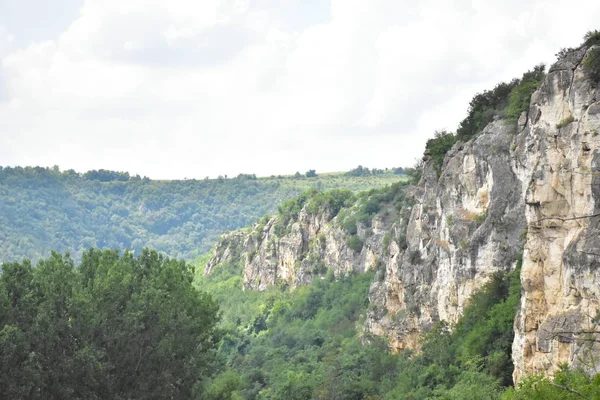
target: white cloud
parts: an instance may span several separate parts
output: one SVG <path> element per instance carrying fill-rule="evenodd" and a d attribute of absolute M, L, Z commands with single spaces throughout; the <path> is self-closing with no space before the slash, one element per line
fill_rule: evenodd
<path fill-rule="evenodd" d="M 422 2 L 338 0 L 319 2 L 260 0 L 87 0 L 70 26 L 55 39 L 34 42 L 16 50 L 13 38 L 0 28 L 0 128 L 0 162 L 82 169 L 105 168 L 125 170 L 157 178 L 177 178 L 250 172 L 266 175 L 315 169 L 319 171 L 348 169 L 359 164 L 381 167 L 411 164 L 435 128 L 455 129 L 474 93 L 516 76 L 541 61 L 549 62 L 560 47 L 577 45 L 586 30 L 596 28 L 600 10 L 592 0 L 577 3 L 577 18 L 565 18 L 563 5 L 556 0 L 490 2 L 486 1 Z"/>

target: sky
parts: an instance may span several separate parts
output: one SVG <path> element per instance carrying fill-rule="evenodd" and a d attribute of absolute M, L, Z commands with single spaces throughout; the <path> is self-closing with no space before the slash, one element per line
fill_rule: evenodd
<path fill-rule="evenodd" d="M 517 76 L 541 62 L 551 64 L 560 48 L 578 46 L 587 30 L 600 29 L 600 4 L 597 0 L 569 3 L 563 0 L 445 1 L 355 0 L 0 0 L 0 166 L 59 166 L 64 170 L 112 169 L 159 179 L 201 178 L 252 172 L 260 176 L 301 173 L 313 168 L 318 172 L 344 171 L 360 165 L 381 168 L 413 165 L 423 152 L 426 140 L 440 129 L 454 130 L 465 115 L 472 95 Z"/>

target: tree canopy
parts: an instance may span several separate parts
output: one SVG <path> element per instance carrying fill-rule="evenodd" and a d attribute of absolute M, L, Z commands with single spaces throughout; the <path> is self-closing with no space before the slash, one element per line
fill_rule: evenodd
<path fill-rule="evenodd" d="M 138 253 L 147 246 L 170 256 L 192 259 L 209 250 L 223 232 L 250 225 L 265 214 L 275 212 L 278 204 L 299 194 L 306 189 L 322 190 L 340 188 L 356 191 L 379 187 L 403 179 L 391 172 L 375 176 L 354 177 L 341 174 L 319 174 L 311 178 L 301 177 L 297 179 L 290 177 L 257 178 L 255 174 L 240 174 L 235 178 L 169 181 L 156 181 L 122 172 L 99 170 L 80 174 L 72 170 L 62 171 L 58 168 L 25 167 L 7 168 L 0 167 L 0 262 L 26 258 L 34 260 L 49 256 L 52 250 L 60 252 L 70 251 L 76 262 L 87 248 L 133 249 Z"/>
<path fill-rule="evenodd" d="M 54 253 L 34 266 L 29 262 L 3 264 L 0 276 L 0 392 L 3 398 L 18 399 L 150 399 L 189 398 L 201 390 L 203 381 L 213 373 L 216 361 L 217 325 L 217 305 L 210 295 L 199 291 L 192 285 L 193 271 L 185 262 L 169 259 L 147 249 L 136 257 L 130 251 L 120 255 L 115 251 L 88 250 L 83 256 L 81 263 L 77 268 L 69 256 Z"/>

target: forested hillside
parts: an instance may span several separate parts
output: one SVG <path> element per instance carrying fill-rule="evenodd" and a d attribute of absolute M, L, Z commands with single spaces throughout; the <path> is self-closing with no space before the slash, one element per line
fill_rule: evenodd
<path fill-rule="evenodd" d="M 216 179 L 165 181 L 154 181 L 125 173 L 102 170 L 80 174 L 71 170 L 62 172 L 57 168 L 0 168 L 0 262 L 26 258 L 35 260 L 49 255 L 51 250 L 62 252 L 69 251 L 75 259 L 79 259 L 83 251 L 91 247 L 118 249 L 132 249 L 138 252 L 147 246 L 174 257 L 190 259 L 208 250 L 224 231 L 247 226 L 265 214 L 274 211 L 281 202 L 297 195 L 305 189 L 313 188 L 321 190 L 340 188 L 358 191 L 381 186 L 403 179 L 403 170 L 372 170 L 360 167 L 346 173 L 318 174 L 312 170 L 295 176 L 259 178 L 252 174 L 241 174 L 234 178 L 220 177 Z"/>
<path fill-rule="evenodd" d="M 218 299 L 222 313 L 221 328 L 223 333 L 218 352 L 223 367 L 219 374 L 209 381 L 202 398 L 210 400 L 239 399 L 279 400 L 283 399 L 352 400 L 438 399 L 457 400 L 501 400 L 533 399 L 556 400 L 585 398 L 600 399 L 600 374 L 594 379 L 579 371 L 564 368 L 553 381 L 542 376 L 533 376 L 524 381 L 516 391 L 512 389 L 512 373 L 511 348 L 513 337 L 513 323 L 520 296 L 519 269 L 507 274 L 497 274 L 477 292 L 454 329 L 442 322 L 436 323 L 421 342 L 421 353 L 405 350 L 393 354 L 385 339 L 371 335 L 362 329 L 366 314 L 371 308 L 368 298 L 369 286 L 376 273 L 352 274 L 335 280 L 332 271 L 308 285 L 292 290 L 285 284 L 271 287 L 264 291 L 241 290 L 243 267 L 240 262 L 219 264 L 208 277 L 202 273 L 208 257 L 201 257 L 196 263 L 196 285 Z"/>

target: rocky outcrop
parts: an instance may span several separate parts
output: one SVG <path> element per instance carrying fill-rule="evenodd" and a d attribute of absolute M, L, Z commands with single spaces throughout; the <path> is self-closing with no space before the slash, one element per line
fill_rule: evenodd
<path fill-rule="evenodd" d="M 524 204 L 521 198 L 521 186 L 508 161 L 513 128 L 500 120 L 488 126 L 475 141 L 456 145 L 449 153 L 439 178 L 431 166 L 426 164 L 423 177 L 415 194 L 416 203 L 411 211 L 406 232 L 406 247 L 404 251 L 395 241 L 390 247 L 384 280 L 373 284 L 370 295 L 374 310 L 368 314 L 367 326 L 373 333 L 393 335 L 392 342 L 396 348 L 417 348 L 421 334 L 440 319 L 452 324 L 456 322 L 473 293 L 499 271 L 507 272 L 513 268 L 519 252 L 521 237 L 524 230 Z"/>
<path fill-rule="evenodd" d="M 518 257 L 523 256 L 521 274 L 522 298 L 515 324 L 513 351 L 515 381 L 526 374 L 542 372 L 551 373 L 564 361 L 596 372 L 600 366 L 600 358 L 593 357 L 600 349 L 597 314 L 600 307 L 600 104 L 597 86 L 582 70 L 581 63 L 589 49 L 581 48 L 570 52 L 552 67 L 539 90 L 533 94 L 529 111 L 521 116 L 516 124 L 495 119 L 474 139 L 466 143 L 459 142 L 448 152 L 439 174 L 426 153 L 419 185 L 402 188 L 402 195 L 386 202 L 373 218 L 361 219 L 353 232 L 344 224 L 349 216 L 358 215 L 360 205 L 347 206 L 340 212 L 327 207 L 316 210 L 307 203 L 295 218 L 283 227 L 277 217 L 255 226 L 251 233 L 225 235 L 207 268 L 207 273 L 218 263 L 238 258 L 243 259 L 244 288 L 261 290 L 272 284 L 303 285 L 329 268 L 337 275 L 377 269 L 369 297 L 371 303 L 364 329 L 376 335 L 388 336 L 393 347 L 418 349 L 421 334 L 441 319 L 453 325 L 462 314 L 472 295 L 496 273 L 514 270 Z M 372 198 L 368 195 L 356 201 L 362 204 Z"/>
<path fill-rule="evenodd" d="M 361 249 L 351 248 L 347 242 L 351 236 L 340 226 L 339 219 L 327 208 L 314 212 L 309 211 L 310 207 L 307 203 L 302 209 L 296 219 L 288 223 L 283 232 L 277 232 L 278 217 L 273 217 L 264 224 L 256 224 L 250 233 L 241 236 L 237 236 L 237 240 L 230 240 L 233 234 L 225 235 L 216 248 L 204 272 L 209 274 L 214 265 L 241 257 L 243 265 L 243 284 L 245 289 L 264 290 L 270 285 L 279 284 L 286 284 L 292 287 L 310 282 L 314 276 L 323 275 L 330 267 L 336 276 L 352 273 L 361 273 L 381 265 L 383 257 L 382 245 L 385 233 L 389 231 L 394 213 L 391 209 L 374 217 L 367 226 L 358 223 L 356 236 L 362 244 Z"/>
<path fill-rule="evenodd" d="M 580 66 L 587 50 L 583 48 L 572 52 L 552 67 L 543 85 L 532 97 L 527 124 L 516 140 L 517 147 L 513 161 L 513 168 L 521 181 L 526 207 L 527 233 L 521 277 L 523 287 L 520 311 L 515 323 L 515 338 L 513 346 L 513 357 L 515 365 L 515 381 L 525 374 L 541 372 L 552 373 L 564 361 L 596 372 L 600 366 L 600 360 L 593 357 L 600 349 L 592 332 L 598 328 L 595 317 L 600 306 L 600 241 L 599 220 L 600 178 L 598 174 L 600 158 L 600 105 L 596 81 L 591 81 Z"/>

